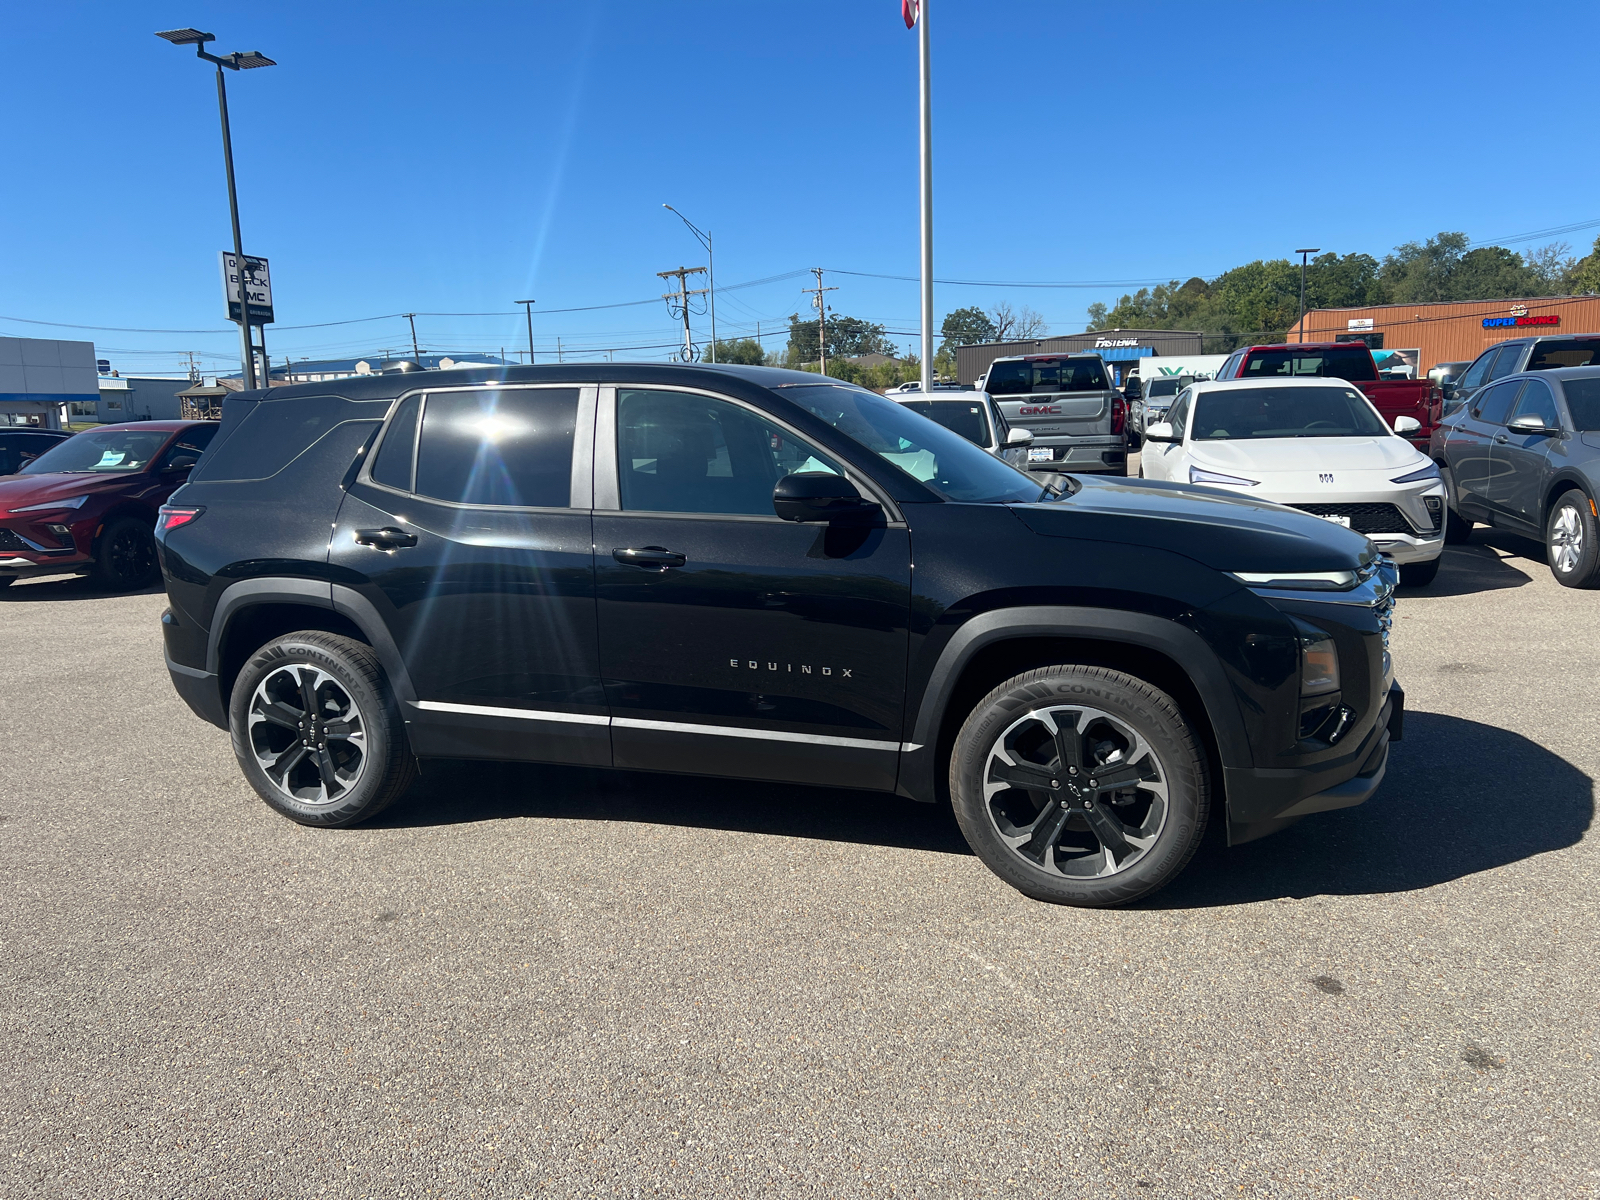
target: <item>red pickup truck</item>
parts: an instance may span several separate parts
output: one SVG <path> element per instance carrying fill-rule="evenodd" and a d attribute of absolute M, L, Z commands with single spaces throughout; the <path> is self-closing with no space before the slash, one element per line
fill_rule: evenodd
<path fill-rule="evenodd" d="M 1214 376 L 1218 380 L 1284 377 L 1335 377 L 1354 383 L 1372 402 L 1391 427 L 1399 416 L 1414 417 L 1421 427 L 1402 436 L 1426 452 L 1432 431 L 1441 414 L 1443 401 L 1442 391 L 1429 379 L 1382 379 L 1369 348 L 1362 342 L 1339 343 L 1307 343 L 1248 346 L 1235 351 Z"/>

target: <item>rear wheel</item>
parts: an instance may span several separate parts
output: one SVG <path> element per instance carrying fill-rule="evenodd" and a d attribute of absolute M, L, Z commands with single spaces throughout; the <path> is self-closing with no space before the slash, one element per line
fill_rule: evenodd
<path fill-rule="evenodd" d="M 278 637 L 257 651 L 239 674 L 232 691 L 229 714 L 233 748 L 247 781 L 270 806 L 288 818 L 305 825 L 344 826 L 374 817 L 407 789 L 415 775 L 415 761 L 409 749 L 398 704 L 372 649 L 347 637 L 309 630 Z"/>
<path fill-rule="evenodd" d="M 1582 490 L 1572 489 L 1562 494 L 1552 506 L 1547 522 L 1547 559 L 1555 579 L 1566 587 L 1583 588 L 1594 586 L 1600 573 L 1600 520 L 1596 519 L 1594 502 Z"/>
<path fill-rule="evenodd" d="M 114 519 L 105 526 L 96 542 L 93 566 L 89 574 L 95 586 L 108 591 L 127 591 L 146 586 L 156 579 L 159 569 L 154 540 L 150 526 L 138 517 L 128 516 Z"/>
<path fill-rule="evenodd" d="M 1099 908 L 1132 902 L 1157 891 L 1181 871 L 1198 847 L 1209 812 L 1209 776 L 1200 742 L 1172 699 L 1139 679 L 1105 668 L 1061 665 L 1034 670 L 1005 681 L 976 705 L 958 734 L 949 770 L 954 813 L 973 851 L 1000 877 L 1028 896 L 1053 903 Z"/>
<path fill-rule="evenodd" d="M 1446 485 L 1445 544 L 1450 545 L 1466 543 L 1470 538 L 1474 523 L 1460 516 L 1455 503 L 1455 489 L 1449 469 L 1441 466 L 1441 475 Z"/>
<path fill-rule="evenodd" d="M 1441 558 L 1437 557 L 1429 561 L 1401 564 L 1399 568 L 1401 585 L 1407 587 L 1426 587 L 1434 581 L 1440 569 Z"/>

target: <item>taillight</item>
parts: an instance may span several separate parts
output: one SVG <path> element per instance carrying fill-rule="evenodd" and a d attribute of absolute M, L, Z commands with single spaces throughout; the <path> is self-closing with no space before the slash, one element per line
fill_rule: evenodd
<path fill-rule="evenodd" d="M 193 507 L 165 505 L 159 509 L 158 520 L 158 531 L 164 533 L 191 523 L 203 513 L 204 507 Z"/>
<path fill-rule="evenodd" d="M 1119 395 L 1113 397 L 1111 417 L 1111 431 L 1115 436 L 1123 433 L 1125 427 L 1127 414 L 1127 407 L 1125 399 Z"/>

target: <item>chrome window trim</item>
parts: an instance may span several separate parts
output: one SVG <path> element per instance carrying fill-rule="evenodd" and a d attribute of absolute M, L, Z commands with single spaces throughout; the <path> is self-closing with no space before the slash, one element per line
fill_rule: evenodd
<path fill-rule="evenodd" d="M 531 382 L 458 385 L 446 387 L 417 386 L 393 398 L 388 412 L 384 417 L 378 439 L 359 470 L 355 482 L 397 497 L 457 509 L 503 513 L 568 513 L 589 510 L 592 505 L 593 477 L 580 469 L 580 450 L 586 436 L 592 440 L 595 408 L 599 385 L 593 384 Z M 454 392 L 530 390 L 571 390 L 575 387 L 579 393 L 573 444 L 573 467 L 568 506 L 521 506 L 465 503 L 423 495 L 415 491 L 417 463 L 428 395 Z M 382 449 L 398 410 L 411 396 L 420 396 L 416 433 L 412 447 L 411 490 L 402 490 L 372 479 L 371 470 Z"/>
<path fill-rule="evenodd" d="M 620 475 L 617 454 L 617 395 L 620 390 L 675 392 L 704 396 L 738 407 L 776 426 L 792 437 L 830 460 L 839 461 L 841 456 L 817 445 L 810 436 L 798 430 L 787 421 L 747 401 L 703 387 L 665 384 L 620 383 L 602 386 L 599 401 L 599 414 L 596 425 L 595 462 L 595 508 L 642 517 L 689 517 L 705 519 L 767 519 L 764 514 L 678 513 L 623 509 L 620 503 Z M 844 476 L 865 495 L 875 500 L 884 511 L 889 528 L 905 528 L 906 522 L 893 500 L 872 480 L 847 461 L 840 461 Z M 774 513 L 770 519 L 787 524 Z"/>
<path fill-rule="evenodd" d="M 528 720 L 539 720 L 566 723 L 594 725 L 608 725 L 612 722 L 609 716 L 593 714 L 474 705 L 435 701 L 414 701 L 414 705 L 417 709 L 467 715 L 504 717 Z"/>

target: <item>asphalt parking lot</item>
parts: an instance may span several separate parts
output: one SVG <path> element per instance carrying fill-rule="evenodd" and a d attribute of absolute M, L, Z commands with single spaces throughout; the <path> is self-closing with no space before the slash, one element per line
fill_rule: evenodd
<path fill-rule="evenodd" d="M 559 1196 L 1585 1196 L 1600 1191 L 1600 985 L 1593 777 L 1600 771 L 1600 594 L 1558 588 L 1532 545 L 1481 530 L 1472 545 L 1451 549 L 1437 584 L 1399 604 L 1395 653 L 1410 712 L 1385 785 L 1373 801 L 1231 852 L 1213 841 L 1175 885 L 1131 911 L 1083 912 L 1026 901 L 969 856 L 948 813 L 886 796 L 553 768 L 431 764 L 413 792 L 371 827 L 306 830 L 273 815 L 241 781 L 224 734 L 191 717 L 161 668 L 158 592 L 106 598 L 74 580 L 33 580 L 0 592 L 0 873 L 4 1037 L 0 1039 L 0 1197 Z"/>

